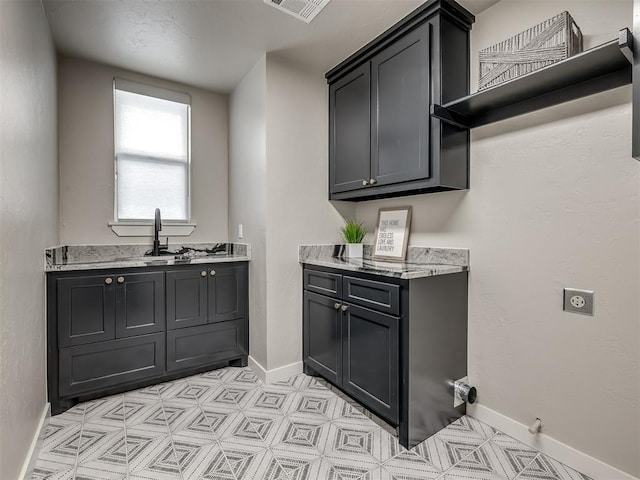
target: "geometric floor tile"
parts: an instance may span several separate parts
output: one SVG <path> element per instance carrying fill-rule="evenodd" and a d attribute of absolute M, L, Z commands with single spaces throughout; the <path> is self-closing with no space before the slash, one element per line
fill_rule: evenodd
<path fill-rule="evenodd" d="M 584 475 L 470 417 L 463 417 L 409 451 L 399 444 L 393 428 L 325 381 L 301 374 L 271 385 L 264 385 L 249 368 L 228 367 L 84 403 L 50 419 L 31 478 L 39 480 L 368 480 L 591 480 Z"/>
<path fill-rule="evenodd" d="M 398 479 L 402 478 L 429 479 L 436 479 L 442 475 L 442 471 L 432 465 L 424 459 L 415 453 L 406 450 L 404 452 L 386 462 L 382 466 L 383 470 L 389 473 L 389 478 Z"/>

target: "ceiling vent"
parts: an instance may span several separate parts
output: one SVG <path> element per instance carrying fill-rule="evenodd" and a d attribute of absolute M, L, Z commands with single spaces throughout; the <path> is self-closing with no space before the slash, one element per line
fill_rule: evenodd
<path fill-rule="evenodd" d="M 265 3 L 289 14 L 309 24 L 324 7 L 328 4 L 330 0 L 264 0 Z"/>

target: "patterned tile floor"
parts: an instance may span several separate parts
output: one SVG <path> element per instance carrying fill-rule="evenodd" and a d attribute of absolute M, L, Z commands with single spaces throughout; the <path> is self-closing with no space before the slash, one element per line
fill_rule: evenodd
<path fill-rule="evenodd" d="M 224 368 L 199 375 L 78 405 L 63 414 L 51 418 L 32 479 L 99 479 L 316 480 L 408 480 L 429 479 L 452 480 L 466 479 L 519 480 L 583 480 L 589 478 L 470 417 L 464 417 L 410 451 L 405 450 L 389 432 L 345 397 L 339 396 L 316 379 L 301 374 L 274 385 L 264 385 L 247 368 Z"/>

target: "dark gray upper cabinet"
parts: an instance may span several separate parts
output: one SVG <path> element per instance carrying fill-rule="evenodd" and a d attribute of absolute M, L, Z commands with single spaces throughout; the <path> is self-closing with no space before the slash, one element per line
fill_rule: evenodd
<path fill-rule="evenodd" d="M 370 118 L 370 65 L 366 63 L 330 86 L 330 97 L 329 114 L 331 119 L 330 124 L 330 154 L 331 194 L 361 189 L 367 186 L 362 180 L 370 178 L 370 147 L 371 141 Z"/>
<path fill-rule="evenodd" d="M 468 188 L 469 131 L 442 121 L 430 116 L 431 105 L 469 94 L 469 32 L 475 17 L 452 0 L 431 0 L 326 74 L 329 85 L 329 199 L 354 201 Z"/>
<path fill-rule="evenodd" d="M 424 24 L 387 48 L 373 58 L 371 62 L 373 95 L 372 124 L 376 127 L 371 129 L 372 144 L 371 149 L 371 176 L 380 186 L 415 180 L 428 179 L 430 174 L 429 161 L 429 106 L 429 41 L 431 24 Z"/>

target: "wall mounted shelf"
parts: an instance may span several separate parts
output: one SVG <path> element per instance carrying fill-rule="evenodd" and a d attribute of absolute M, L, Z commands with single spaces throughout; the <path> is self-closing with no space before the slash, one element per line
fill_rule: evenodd
<path fill-rule="evenodd" d="M 474 128 L 569 101 L 629 84 L 632 80 L 633 48 L 633 37 L 630 31 L 624 27 L 619 34 L 619 38 L 606 43 L 554 64 L 504 83 L 442 105 L 431 105 L 431 115 L 447 123 L 464 128 Z"/>

